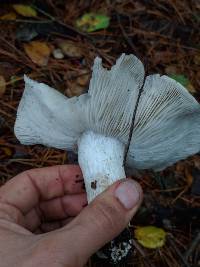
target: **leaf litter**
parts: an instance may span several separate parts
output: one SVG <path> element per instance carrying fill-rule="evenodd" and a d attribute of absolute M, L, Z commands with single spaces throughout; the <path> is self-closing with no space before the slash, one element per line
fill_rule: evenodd
<path fill-rule="evenodd" d="M 181 83 L 200 101 L 199 42 L 199 30 L 200 22 L 197 18 L 200 11 L 197 1 L 193 1 L 191 5 L 188 1 L 132 1 L 128 0 L 122 1 L 80 1 L 77 5 L 77 1 L 50 1 L 30 1 L 18 10 L 8 3 L 0 4 L 0 148 L 0 174 L 2 183 L 22 171 L 32 168 L 77 162 L 77 156 L 69 152 L 46 148 L 39 145 L 27 147 L 20 146 L 13 134 L 13 127 L 15 119 L 17 106 L 22 94 L 24 85 L 23 78 L 24 73 L 39 81 L 48 83 L 69 97 L 87 92 L 94 57 L 98 55 L 103 58 L 103 63 L 108 69 L 122 52 L 135 54 L 146 64 L 148 74 L 154 73 L 167 74 Z M 163 245 L 149 250 L 149 244 L 152 240 L 148 238 L 148 233 L 143 235 L 145 239 L 142 244 L 135 240 L 135 251 L 126 266 L 160 266 L 164 267 L 173 266 L 182 267 L 182 257 L 187 254 L 187 264 L 191 267 L 198 267 L 198 246 L 193 246 L 199 231 L 200 219 L 199 189 L 200 165 L 200 153 L 168 168 L 162 172 L 154 173 L 150 170 L 146 171 L 135 172 L 134 177 L 142 186 L 144 191 L 144 200 L 141 208 L 131 224 L 132 230 L 150 226 L 162 229 L 174 237 L 173 242 L 167 238 L 163 241 Z M 97 267 L 106 266 L 94 259 L 90 259 L 88 266 Z M 156 231 L 151 231 L 152 237 L 156 240 Z M 97 13 L 104 17 L 96 17 Z"/>

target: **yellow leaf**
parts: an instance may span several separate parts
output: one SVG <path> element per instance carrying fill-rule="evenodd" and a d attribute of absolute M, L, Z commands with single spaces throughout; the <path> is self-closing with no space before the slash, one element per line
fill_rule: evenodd
<path fill-rule="evenodd" d="M 187 86 L 188 91 L 193 94 L 194 93 L 196 93 L 196 91 L 194 87 L 191 83 L 190 81 L 189 84 Z"/>
<path fill-rule="evenodd" d="M 12 12 L 10 12 L 0 17 L 0 20 L 15 20 L 17 16 L 16 17 L 16 13 Z"/>
<path fill-rule="evenodd" d="M 6 147 L 2 147 L 2 149 L 4 152 L 6 156 L 11 156 L 12 154 L 12 150 L 10 148 Z"/>
<path fill-rule="evenodd" d="M 44 42 L 36 41 L 32 41 L 32 42 L 24 44 L 24 48 L 26 53 L 34 63 L 40 66 L 46 66 L 48 63 L 49 57 L 51 53 L 51 49 L 49 45 Z"/>
<path fill-rule="evenodd" d="M 140 244 L 146 248 L 154 249 L 157 248 L 161 247 L 165 244 L 166 236 L 166 232 L 161 228 L 160 228 L 153 226 L 146 226 L 144 227 L 138 227 L 134 232 L 136 238 Z"/>
<path fill-rule="evenodd" d="M 107 16 L 102 14 L 90 13 L 85 13 L 82 17 L 77 20 L 76 23 L 77 27 L 83 30 L 83 31 L 92 32 L 100 29 L 104 29 L 108 27 L 109 26 L 110 18 Z"/>
<path fill-rule="evenodd" d="M 14 10 L 19 14 L 25 17 L 36 17 L 37 15 L 37 14 L 36 10 L 31 7 L 32 6 L 20 4 L 16 4 L 14 5 L 13 6 Z"/>
<path fill-rule="evenodd" d="M 5 79 L 1 74 L 0 76 L 0 96 L 1 96 L 5 93 L 6 87 L 6 83 Z"/>

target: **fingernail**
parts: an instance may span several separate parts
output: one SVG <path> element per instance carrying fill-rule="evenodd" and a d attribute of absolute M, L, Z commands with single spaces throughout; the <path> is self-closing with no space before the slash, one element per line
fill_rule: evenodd
<path fill-rule="evenodd" d="M 135 182 L 131 180 L 126 180 L 128 181 L 121 182 L 115 191 L 115 196 L 126 209 L 132 209 L 138 202 L 140 198 L 140 193 L 138 188 Z"/>

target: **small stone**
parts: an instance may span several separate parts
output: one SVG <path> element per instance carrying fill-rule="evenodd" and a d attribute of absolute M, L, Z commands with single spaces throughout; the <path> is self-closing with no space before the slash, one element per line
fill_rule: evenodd
<path fill-rule="evenodd" d="M 53 52 L 53 55 L 55 59 L 63 59 L 64 58 L 64 54 L 63 54 L 61 49 L 57 48 L 59 49 L 55 49 Z"/>

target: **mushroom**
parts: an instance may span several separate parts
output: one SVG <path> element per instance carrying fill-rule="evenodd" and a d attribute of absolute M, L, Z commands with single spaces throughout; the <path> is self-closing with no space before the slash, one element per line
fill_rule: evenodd
<path fill-rule="evenodd" d="M 117 180 L 126 177 L 123 161 L 126 147 L 129 138 L 133 115 L 137 106 L 135 115 L 134 126 L 126 159 L 126 166 L 130 168 L 161 170 L 178 161 L 198 152 L 200 148 L 200 106 L 193 96 L 181 85 L 167 76 L 151 75 L 144 78 L 144 67 L 140 60 L 133 55 L 122 54 L 110 71 L 102 67 L 102 60 L 98 57 L 94 60 L 93 71 L 88 92 L 78 97 L 68 98 L 52 88 L 42 83 L 38 83 L 25 76 L 25 90 L 19 105 L 15 127 L 15 134 L 23 145 L 41 144 L 66 150 L 78 150 L 78 160 L 83 173 L 87 194 L 88 202 L 92 201 L 95 197 L 110 185 Z M 137 105 L 138 96 L 140 100 Z"/>

